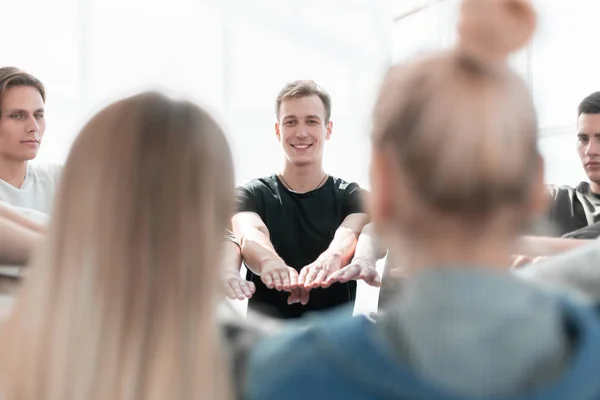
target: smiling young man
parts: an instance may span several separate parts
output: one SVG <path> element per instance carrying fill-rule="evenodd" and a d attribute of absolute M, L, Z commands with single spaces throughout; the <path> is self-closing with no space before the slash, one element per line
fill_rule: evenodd
<path fill-rule="evenodd" d="M 296 318 L 309 311 L 317 311 L 354 301 L 357 282 L 344 280 L 342 275 L 367 276 L 375 269 L 374 256 L 363 257 L 350 264 L 354 254 L 358 236 L 369 220 L 363 209 L 364 190 L 355 183 L 350 183 L 326 173 L 323 168 L 323 153 L 326 142 L 332 133 L 330 96 L 313 81 L 295 81 L 286 85 L 280 92 L 276 101 L 276 115 L 275 134 L 282 147 L 285 158 L 284 167 L 280 173 L 254 180 L 238 189 L 238 210 L 232 220 L 234 233 L 239 240 L 242 257 L 248 268 L 247 280 L 254 284 L 249 303 L 250 307 L 280 318 Z M 344 267 L 351 268 L 346 275 L 341 273 Z M 233 272 L 231 279 L 238 279 Z"/>
<path fill-rule="evenodd" d="M 50 214 L 56 186 L 60 171 L 60 165 L 32 165 L 28 162 L 36 157 L 42 141 L 46 127 L 44 108 L 46 93 L 43 84 L 35 77 L 17 68 L 11 67 L 0 68 L 0 201 L 13 207 L 20 212 L 37 220 L 43 220 Z"/>

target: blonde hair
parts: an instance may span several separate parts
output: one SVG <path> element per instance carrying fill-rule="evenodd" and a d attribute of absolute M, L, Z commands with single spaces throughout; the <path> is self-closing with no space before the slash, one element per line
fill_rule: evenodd
<path fill-rule="evenodd" d="M 415 233 L 426 228 L 428 218 L 437 218 L 441 215 L 456 216 L 476 224 L 484 223 L 500 207 L 522 205 L 528 200 L 539 160 L 536 143 L 537 127 L 534 106 L 527 86 L 505 63 L 509 53 L 528 43 L 535 29 L 536 15 L 528 0 L 463 0 L 458 45 L 454 49 L 422 58 L 406 64 L 392 67 L 384 79 L 374 113 L 373 145 L 376 150 L 390 155 L 408 184 L 404 191 L 412 196 L 415 209 L 407 210 L 407 228 Z"/>
<path fill-rule="evenodd" d="M 226 399 L 229 389 L 220 349 L 220 337 L 214 317 L 219 255 L 225 230 L 233 209 L 233 178 L 231 154 L 225 137 L 218 125 L 207 113 L 189 102 L 171 100 L 156 93 L 146 93 L 117 102 L 104 109 L 85 126 L 75 142 L 65 167 L 49 232 L 47 248 L 34 265 L 6 329 L 2 376 L 4 381 L 0 391 L 4 399 L 162 399 Z"/>
<path fill-rule="evenodd" d="M 332 107 L 330 95 L 313 80 L 297 80 L 288 83 L 281 89 L 276 99 L 275 108 L 277 120 L 278 120 L 282 102 L 292 98 L 306 97 L 315 95 L 319 97 L 324 105 L 325 113 L 325 123 L 329 122 L 331 118 L 331 113 Z"/>

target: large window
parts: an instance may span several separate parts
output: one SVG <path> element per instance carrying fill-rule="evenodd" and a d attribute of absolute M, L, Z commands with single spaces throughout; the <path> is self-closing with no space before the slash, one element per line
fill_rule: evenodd
<path fill-rule="evenodd" d="M 575 139 L 576 107 L 580 100 L 588 94 L 600 89 L 600 55 L 595 50 L 596 46 L 594 33 L 596 17 L 600 14 L 600 3 L 594 0 L 575 0 L 567 2 L 552 2 L 541 0 L 533 0 L 539 15 L 539 29 L 531 45 L 511 57 L 510 63 L 530 85 L 538 113 L 540 128 L 540 147 L 546 162 L 546 178 L 549 183 L 574 184 L 585 178 L 575 151 Z M 455 42 L 459 0 L 430 0 L 420 11 L 408 14 L 394 22 L 392 49 L 393 58 L 398 62 L 417 53 L 446 47 Z M 397 3 L 412 3 L 398 0 Z"/>

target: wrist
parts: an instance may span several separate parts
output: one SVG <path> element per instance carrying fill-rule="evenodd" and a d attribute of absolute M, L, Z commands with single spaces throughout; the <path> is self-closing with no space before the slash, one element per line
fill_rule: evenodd
<path fill-rule="evenodd" d="M 373 256 L 361 255 L 353 257 L 353 258 L 351 262 L 355 262 L 368 265 L 374 267 L 376 266 L 377 259 Z"/>
<path fill-rule="evenodd" d="M 337 260 L 341 260 L 343 257 L 343 256 L 342 252 L 336 250 L 332 250 L 328 249 L 324 253 L 323 252 L 319 258 L 329 258 Z"/>

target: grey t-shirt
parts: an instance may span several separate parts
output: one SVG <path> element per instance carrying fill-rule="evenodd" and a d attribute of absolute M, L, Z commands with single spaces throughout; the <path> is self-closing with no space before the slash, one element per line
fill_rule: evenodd
<path fill-rule="evenodd" d="M 593 227 L 591 226 L 600 222 L 600 195 L 592 192 L 589 182 L 582 182 L 575 187 L 550 185 L 547 186 L 551 199 L 550 207 L 548 215 L 550 221 L 556 229 L 558 236 L 576 238 L 595 239 L 600 236 L 600 225 Z"/>

